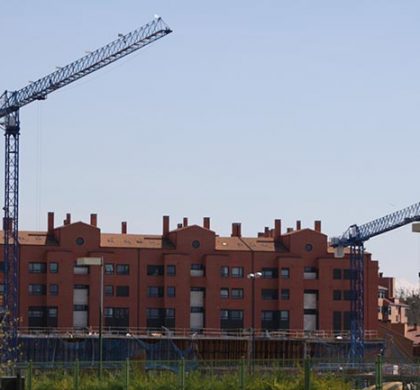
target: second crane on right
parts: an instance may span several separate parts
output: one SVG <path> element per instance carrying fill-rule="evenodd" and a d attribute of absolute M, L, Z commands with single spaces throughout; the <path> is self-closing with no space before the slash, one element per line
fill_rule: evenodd
<path fill-rule="evenodd" d="M 350 359 L 353 363 L 362 362 L 364 358 L 364 301 L 365 297 L 364 290 L 364 242 L 373 237 L 400 227 L 420 220 L 420 202 L 403 209 L 361 225 L 351 225 L 342 236 L 331 238 L 331 246 L 335 248 L 335 257 L 344 257 L 344 248 L 349 246 L 350 250 L 351 282 L 352 299 L 351 300 L 351 334 Z"/>

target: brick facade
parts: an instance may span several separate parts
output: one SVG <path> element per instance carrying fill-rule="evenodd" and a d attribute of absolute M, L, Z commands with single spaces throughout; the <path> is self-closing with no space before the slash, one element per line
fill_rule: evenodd
<path fill-rule="evenodd" d="M 276 219 L 273 229 L 266 229 L 256 237 L 242 237 L 240 224 L 233 224 L 231 237 L 219 237 L 210 227 L 209 217 L 204 219 L 203 226 L 189 225 L 186 217 L 176 230 L 170 230 L 169 217 L 164 217 L 162 235 L 127 234 L 127 225 L 123 222 L 120 234 L 103 234 L 97 226 L 97 216 L 93 213 L 89 224 L 81 222 L 72 223 L 68 214 L 62 226 L 54 227 L 54 214 L 49 213 L 47 232 L 20 232 L 21 255 L 20 266 L 20 313 L 23 326 L 48 326 L 52 327 L 99 326 L 100 267 L 75 268 L 77 257 L 102 257 L 105 263 L 104 294 L 105 325 L 118 327 L 157 328 L 164 326 L 171 328 L 248 328 L 252 326 L 252 283 L 255 289 L 255 328 L 260 329 L 332 330 L 349 329 L 350 288 L 348 255 L 337 260 L 328 246 L 327 236 L 321 232 L 321 222 L 316 221 L 313 229 L 302 229 L 299 220 L 295 228 L 281 233 L 281 221 Z M 377 330 L 378 264 L 366 253 L 365 270 L 365 330 Z M 254 280 L 247 278 L 248 273 L 262 272 L 262 277 Z"/>

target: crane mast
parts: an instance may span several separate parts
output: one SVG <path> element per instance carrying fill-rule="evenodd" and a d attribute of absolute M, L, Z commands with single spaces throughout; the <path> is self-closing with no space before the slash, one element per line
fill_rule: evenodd
<path fill-rule="evenodd" d="M 352 294 L 351 298 L 351 334 L 350 357 L 351 361 L 355 363 L 363 360 L 364 356 L 364 304 L 365 300 L 364 285 L 364 242 L 371 238 L 411 223 L 416 221 L 420 221 L 420 202 L 403 209 L 379 218 L 359 226 L 355 224 L 351 225 L 340 237 L 331 237 L 331 246 L 335 248 L 336 257 L 344 257 L 344 247 L 350 247 L 350 256 L 351 278 L 350 282 Z"/>
<path fill-rule="evenodd" d="M 4 238 L 4 297 L 2 310 L 0 314 L 3 320 L 3 333 L 5 337 L 2 344 L 1 360 L 16 362 L 18 357 L 17 338 L 17 325 L 19 310 L 19 239 L 18 235 L 19 217 L 19 147 L 20 124 L 19 115 L 20 108 L 37 100 L 45 100 L 48 94 L 84 77 L 150 44 L 172 32 L 172 31 L 159 16 L 152 21 L 125 35 L 119 34 L 117 39 L 38 80 L 17 91 L 5 91 L 0 97 L 0 128 L 4 128 L 5 138 L 5 181 L 3 226 Z"/>

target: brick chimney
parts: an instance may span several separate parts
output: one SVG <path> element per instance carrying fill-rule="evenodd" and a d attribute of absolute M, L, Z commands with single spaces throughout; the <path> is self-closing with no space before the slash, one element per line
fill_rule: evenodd
<path fill-rule="evenodd" d="M 178 223 L 177 226 L 178 230 L 179 229 L 183 227 L 183 223 Z"/>
<path fill-rule="evenodd" d="M 128 222 L 124 221 L 122 222 L 121 223 L 121 233 L 123 234 L 127 234 L 127 223 Z"/>
<path fill-rule="evenodd" d="M 163 236 L 166 237 L 169 233 L 170 220 L 169 216 L 163 216 Z"/>
<path fill-rule="evenodd" d="M 314 230 L 318 232 L 321 232 L 321 221 L 319 220 L 315 220 L 314 223 Z"/>
<path fill-rule="evenodd" d="M 63 222 L 64 225 L 69 225 L 71 222 L 71 214 L 69 213 L 66 214 L 66 218 Z"/>
<path fill-rule="evenodd" d="M 276 241 L 280 241 L 281 235 L 281 220 L 279 219 L 275 219 L 274 224 L 274 240 Z"/>
<path fill-rule="evenodd" d="M 292 227 L 288 227 L 287 229 L 287 233 L 289 233 L 293 232 L 294 229 Z"/>
<path fill-rule="evenodd" d="M 301 230 L 301 222 L 302 221 L 298 220 L 296 222 L 296 230 L 299 230 L 297 231 Z"/>
<path fill-rule="evenodd" d="M 241 237 L 241 223 L 232 223 L 232 232 L 231 236 L 234 237 Z"/>
<path fill-rule="evenodd" d="M 269 227 L 266 226 L 264 229 L 264 237 L 269 237 L 270 233 Z"/>
<path fill-rule="evenodd" d="M 208 217 L 204 217 L 203 220 L 203 227 L 210 230 L 210 218 Z"/>
<path fill-rule="evenodd" d="M 48 234 L 53 234 L 54 226 L 54 212 L 48 212 Z"/>
<path fill-rule="evenodd" d="M 97 214 L 93 213 L 91 214 L 90 215 L 90 223 L 92 226 L 97 227 Z"/>
<path fill-rule="evenodd" d="M 187 227 L 188 225 L 188 219 L 189 218 L 185 217 L 183 219 L 183 227 Z"/>

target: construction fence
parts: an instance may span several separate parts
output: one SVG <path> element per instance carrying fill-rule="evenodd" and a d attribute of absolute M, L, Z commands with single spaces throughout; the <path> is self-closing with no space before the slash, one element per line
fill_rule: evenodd
<path fill-rule="evenodd" d="M 298 389 L 311 390 L 315 382 L 332 381 L 349 385 L 341 388 L 365 389 L 372 385 L 376 389 L 381 389 L 384 382 L 402 382 L 406 389 L 420 390 L 420 364 L 398 364 L 391 362 L 384 362 L 379 355 L 375 363 L 326 362 L 310 359 L 285 361 L 281 360 L 251 360 L 243 358 L 239 360 L 216 360 L 210 361 L 181 359 L 154 361 L 152 366 L 146 361 L 135 361 L 127 359 L 123 361 L 88 362 L 76 360 L 72 362 L 20 362 L 17 367 L 19 375 L 25 378 L 22 390 L 34 390 L 39 388 L 39 381 L 51 383 L 66 380 L 68 387 L 61 385 L 61 388 L 70 388 L 74 390 L 94 389 L 92 382 L 105 383 L 112 382 L 117 383 L 118 387 L 102 387 L 104 388 L 117 388 L 122 390 L 143 389 L 203 389 L 229 388 L 242 390 L 251 389 L 282 389 L 281 383 L 297 380 L 301 385 Z M 315 388 L 323 388 L 318 384 Z M 165 387 L 165 382 L 170 387 Z"/>

